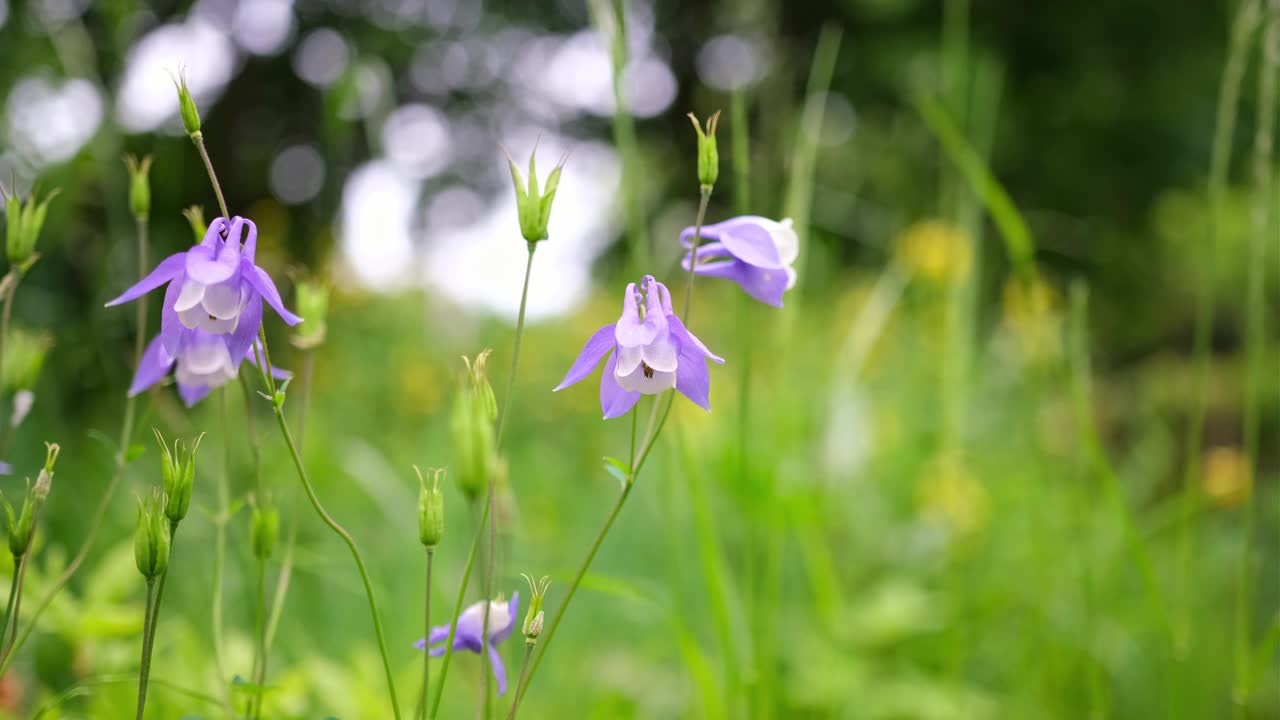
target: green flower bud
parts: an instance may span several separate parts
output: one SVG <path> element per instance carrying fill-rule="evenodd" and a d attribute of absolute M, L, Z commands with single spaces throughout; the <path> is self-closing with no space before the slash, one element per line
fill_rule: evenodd
<path fill-rule="evenodd" d="M 548 226 L 551 209 L 567 155 L 563 157 L 547 178 L 544 192 L 540 193 L 536 169 L 536 146 L 534 153 L 530 155 L 528 184 L 508 153 L 507 157 L 516 195 L 519 224 L 522 236 L 529 243 L 540 242 L 548 237 Z"/>
<path fill-rule="evenodd" d="M 205 220 L 202 206 L 196 205 L 192 205 L 182 211 L 183 216 L 187 218 L 193 232 L 196 244 L 201 242 L 208 228 L 208 224 Z"/>
<path fill-rule="evenodd" d="M 494 424 L 496 417 L 496 400 L 484 373 L 485 361 L 490 351 L 486 349 L 472 362 L 464 357 L 467 366 L 454 401 L 450 426 L 455 460 L 454 465 L 459 487 L 468 500 L 474 500 L 483 493 L 493 468 L 496 455 Z"/>
<path fill-rule="evenodd" d="M 714 186 L 718 178 L 719 164 L 719 159 L 715 134 L 717 129 L 720 112 L 718 110 L 708 118 L 705 124 L 705 132 L 694 113 L 688 114 L 698 138 L 698 176 L 700 184 L 705 190 Z"/>
<path fill-rule="evenodd" d="M 33 492 L 36 504 L 36 510 L 38 511 L 47 498 L 51 488 L 54 467 L 60 452 L 60 446 L 55 443 L 46 443 L 46 461 L 38 476 Z"/>
<path fill-rule="evenodd" d="M 269 560 L 273 555 L 278 542 L 279 530 L 279 515 L 276 507 L 268 505 L 264 508 L 254 505 L 252 513 L 250 531 L 251 546 L 255 557 L 263 561 Z"/>
<path fill-rule="evenodd" d="M 184 128 L 189 136 L 194 140 L 198 140 L 202 137 L 200 117 L 194 100 L 191 95 L 185 80 L 185 76 L 180 73 L 174 80 L 175 87 L 178 93 L 180 114 Z"/>
<path fill-rule="evenodd" d="M 328 310 L 330 288 L 325 284 L 309 278 L 296 283 L 296 302 L 298 314 L 306 320 L 295 326 L 291 342 L 300 349 L 312 349 L 323 344 L 327 333 L 326 315 Z"/>
<path fill-rule="evenodd" d="M 30 545 L 34 530 L 35 512 L 35 504 L 29 481 L 20 512 L 16 512 L 6 497 L 0 494 L 0 505 L 4 510 L 8 534 L 8 541 L 11 554 L 15 557 L 20 557 L 26 553 Z"/>
<path fill-rule="evenodd" d="M 3 374 L 0 378 L 0 385 L 6 393 L 15 393 L 20 390 L 33 388 L 44 365 L 48 352 L 54 345 L 53 337 L 46 333 L 30 333 L 16 328 L 11 329 L 3 347 Z"/>
<path fill-rule="evenodd" d="M 549 577 L 545 576 L 536 581 L 530 576 L 522 574 L 529 585 L 531 593 L 531 597 L 522 627 L 522 631 L 528 645 L 534 645 L 543 628 L 544 616 L 542 608 L 544 599 L 551 582 Z"/>
<path fill-rule="evenodd" d="M 7 256 L 12 266 L 24 273 L 36 260 L 35 248 L 46 216 L 49 203 L 58 195 L 59 191 L 55 189 L 41 198 L 38 190 L 34 190 L 24 202 L 15 191 L 13 195 L 5 196 L 6 206 L 6 248 Z"/>
<path fill-rule="evenodd" d="M 443 495 L 439 485 L 439 478 L 446 473 L 443 469 L 429 469 L 432 476 L 432 485 L 428 487 L 419 469 L 414 465 L 415 472 L 418 476 L 420 486 L 418 504 L 418 513 L 420 542 L 426 547 L 431 548 L 438 544 L 442 540 L 444 529 L 444 506 Z"/>
<path fill-rule="evenodd" d="M 199 436 L 188 449 L 180 439 L 176 439 L 171 450 L 158 429 L 152 429 L 162 451 L 161 461 L 163 487 L 167 500 L 164 511 L 167 518 L 175 524 L 185 518 L 189 509 L 195 473 L 195 456 L 203 436 Z"/>
<path fill-rule="evenodd" d="M 164 514 L 166 499 L 162 490 L 155 489 L 149 500 L 138 499 L 139 511 L 134 537 L 135 560 L 137 568 L 142 575 L 150 580 L 161 575 L 167 570 L 171 546 L 171 532 L 169 522 Z"/>
<path fill-rule="evenodd" d="M 152 160 L 151 156 L 144 156 L 140 162 L 134 155 L 126 155 L 124 160 L 130 177 L 129 197 L 130 209 L 135 218 L 140 221 L 146 220 L 149 215 L 151 200 L 149 180 L 149 172 Z"/>

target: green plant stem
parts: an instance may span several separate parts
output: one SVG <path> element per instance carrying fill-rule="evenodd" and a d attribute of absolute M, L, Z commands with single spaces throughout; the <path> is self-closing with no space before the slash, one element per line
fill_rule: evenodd
<path fill-rule="evenodd" d="M 700 198 L 695 225 L 695 232 L 692 246 L 690 250 L 690 267 L 687 275 L 685 296 L 682 315 L 686 325 L 690 315 L 693 285 L 696 274 L 696 253 L 699 247 L 701 239 L 701 229 L 703 225 L 708 204 L 714 188 L 708 185 L 700 186 Z"/>
<path fill-rule="evenodd" d="M 203 135 L 198 133 L 191 138 L 201 157 L 217 199 L 219 207 L 223 217 L 229 220 L 231 217 L 218 180 L 203 140 Z"/>
<path fill-rule="evenodd" d="M 169 571 L 172 566 L 172 554 L 176 549 L 176 533 L 178 526 L 178 522 L 170 521 L 171 545 L 171 561 L 169 567 L 160 575 L 156 584 L 155 600 L 152 604 L 150 625 L 153 636 L 157 633 L 158 619 L 160 609 Z"/>
<path fill-rule="evenodd" d="M 4 619 L 4 623 L 0 628 L 0 643 L 8 633 L 9 622 L 12 618 L 15 626 L 17 625 L 17 620 L 13 615 L 14 603 L 16 599 L 17 588 L 20 581 L 20 573 L 21 565 L 24 561 L 24 556 L 14 556 L 13 572 L 11 578 L 11 582 Z"/>
<path fill-rule="evenodd" d="M 153 614 L 155 578 L 147 578 L 147 592 L 140 669 L 138 683 L 138 693 L 136 715 L 137 720 L 143 720 L 151 656 L 151 642 L 154 618 Z"/>
<path fill-rule="evenodd" d="M 16 569 L 16 578 L 10 603 L 13 620 L 8 641 L 5 644 L 2 655 L 7 656 L 14 644 L 17 634 L 18 620 L 20 616 L 21 602 L 25 580 L 25 573 L 28 565 L 29 551 L 19 557 L 15 557 Z M 0 640 L 4 636 L 0 634 Z"/>
<path fill-rule="evenodd" d="M 1200 264 L 1200 295 L 1195 319 L 1192 358 L 1195 369 L 1194 402 L 1184 441 L 1184 459 L 1183 506 L 1188 510 L 1195 504 L 1203 444 L 1203 434 L 1209 399 L 1212 363 L 1211 342 L 1216 302 L 1215 285 L 1221 260 L 1221 238 L 1224 221 L 1228 174 L 1242 79 L 1247 65 L 1248 50 L 1258 19 L 1258 1 L 1242 0 L 1234 19 L 1219 92 L 1207 188 L 1209 203 L 1209 229 Z M 1180 521 L 1177 545 L 1177 572 L 1179 596 L 1179 614 L 1174 629 L 1174 653 L 1181 667 L 1189 656 L 1191 642 L 1192 594 L 1192 564 L 1195 541 L 1190 511 Z M 1176 707 L 1184 708 L 1185 702 L 1175 702 Z M 1185 667 L 1179 674 L 1190 671 Z"/>
<path fill-rule="evenodd" d="M 52 700 L 40 707 L 32 717 L 32 720 L 38 720 L 72 699 L 89 694 L 89 688 L 94 687 L 137 682 L 134 674 L 123 674 L 106 675 L 78 682 L 60 693 Z M 219 700 L 215 697 L 156 678 L 148 680 L 149 686 L 161 687 L 186 697 L 212 705 L 219 705 Z"/>
<path fill-rule="evenodd" d="M 1272 171 L 1276 108 L 1277 73 L 1280 69 L 1280 0 L 1270 0 L 1262 50 L 1263 60 L 1259 75 L 1258 123 L 1255 130 L 1253 163 L 1254 197 L 1245 294 L 1245 340 L 1246 372 L 1243 405 L 1243 452 L 1253 477 L 1257 477 L 1260 466 L 1258 462 L 1263 378 L 1266 352 L 1266 310 L 1265 273 L 1269 240 L 1275 237 L 1277 225 L 1273 204 L 1276 200 Z M 1233 715 L 1238 720 L 1246 719 L 1251 670 L 1252 580 L 1253 569 L 1252 548 L 1255 521 L 1254 490 L 1250 486 L 1242 508 L 1241 548 L 1237 568 L 1233 671 Z"/>
<path fill-rule="evenodd" d="M 252 717 L 256 720 L 261 717 L 263 694 L 262 686 L 265 681 L 266 647 L 266 602 L 265 597 L 266 563 L 264 559 L 258 558 L 255 621 L 255 629 L 257 640 L 253 662 L 254 693 Z"/>
<path fill-rule="evenodd" d="M 530 660 L 534 646 L 526 643 L 526 646 L 520 672 L 518 676 L 518 681 L 516 686 L 517 690 L 525 685 L 530 665 Z M 515 720 L 519 705 L 519 694 L 517 693 L 507 716 L 507 720 Z"/>
<path fill-rule="evenodd" d="M 282 435 L 288 448 L 297 473 L 309 500 L 317 514 L 332 531 L 341 537 L 347 546 L 358 569 L 368 602 L 386 679 L 394 717 L 399 720 L 401 716 L 395 689 L 394 678 L 374 593 L 367 569 L 353 538 L 323 507 L 310 481 L 285 417 L 282 406 L 275 406 L 275 415 Z"/>
<path fill-rule="evenodd" d="M 511 365 L 503 400 L 503 406 L 498 418 L 495 439 L 495 449 L 500 452 L 504 429 L 510 411 L 525 324 L 528 291 L 533 261 L 537 243 L 530 242 L 518 314 Z M 497 518 L 492 506 L 496 501 L 495 477 L 491 472 L 487 482 L 486 503 L 490 506 L 488 514 L 488 549 L 485 556 L 485 572 L 483 585 L 484 603 L 482 626 L 482 647 L 488 647 L 490 604 L 488 600 L 492 597 L 495 566 L 497 530 Z M 490 660 L 488 652 L 481 652 L 481 673 L 484 679 L 484 718 L 488 720 L 492 712 L 492 677 L 489 671 Z"/>
<path fill-rule="evenodd" d="M 449 631 L 446 641 L 439 679 L 437 681 L 429 717 L 433 720 L 438 717 L 439 708 L 442 698 L 444 686 L 453 653 L 453 644 L 456 632 L 458 618 L 461 613 L 478 548 L 481 542 L 490 507 L 487 503 L 483 506 L 481 518 L 473 538 L 458 591 Z"/>
<path fill-rule="evenodd" d="M 136 396 L 127 396 L 113 472 L 101 497 L 89 518 L 87 531 L 75 556 L 50 587 L 37 606 L 28 624 L 0 662 L 0 678 L 4 675 L 17 651 L 22 647 L 34 630 L 39 619 L 57 594 L 65 587 L 86 558 L 121 479 L 128 459 L 129 444 L 134 428 L 136 409 Z M 141 298 L 136 301 L 142 309 L 136 314 L 140 323 L 136 329 L 135 350 L 132 367 L 137 368 L 140 363 L 144 347 L 143 338 L 146 328 L 141 322 L 145 322 L 145 299 Z M 146 276 L 147 225 L 145 219 L 138 222 L 139 280 Z M 7 328 L 0 328 L 0 344 L 7 333 Z M 18 620 L 16 615 L 13 619 L 15 631 Z M 4 355 L 0 346 L 0 359 Z"/>
<path fill-rule="evenodd" d="M 424 637 L 429 637 L 431 626 L 431 601 L 434 554 L 434 547 L 426 546 L 426 553 L 425 596 L 424 607 Z M 430 657 L 429 648 L 424 648 L 422 685 L 417 707 L 414 716 L 420 720 L 425 720 L 428 699 L 430 679 Z"/>
<path fill-rule="evenodd" d="M 219 696 L 226 716 L 230 718 L 234 715 L 222 653 L 223 621 L 223 582 L 226 542 L 226 526 L 230 519 L 229 514 L 230 495 L 229 484 L 232 457 L 231 426 L 228 396 L 232 390 L 225 386 L 219 395 L 224 441 L 224 463 L 217 482 L 218 510 L 215 519 L 215 538 L 212 576 L 213 592 L 211 616 L 213 661 L 218 678 Z"/>
<path fill-rule="evenodd" d="M 3 380 L 3 348 L 9 332 L 13 300 L 17 287 L 23 275 L 17 266 L 11 268 L 0 281 L 0 289 L 3 293 L 3 299 L 0 311 L 0 380 Z M 7 450 L 13 430 L 8 427 L 8 423 L 0 423 L 0 433 L 4 434 L 0 444 L 0 449 Z"/>

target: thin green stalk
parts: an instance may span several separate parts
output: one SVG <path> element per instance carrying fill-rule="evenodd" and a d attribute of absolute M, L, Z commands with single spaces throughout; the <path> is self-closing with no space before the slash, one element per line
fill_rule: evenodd
<path fill-rule="evenodd" d="M 525 323 L 528 292 L 533 261 L 537 243 L 528 242 L 528 254 L 516 327 L 511 366 L 504 395 L 502 409 L 498 417 L 494 448 L 500 452 L 504 428 L 510 412 Z M 487 483 L 486 502 L 490 507 L 488 514 L 488 548 L 485 558 L 485 572 L 483 585 L 484 603 L 482 626 L 482 647 L 488 647 L 490 604 L 488 600 L 492 597 L 496 555 L 497 517 L 492 507 L 495 502 L 495 477 L 491 472 Z M 481 673 L 484 679 L 484 717 L 488 720 L 492 712 L 492 676 L 489 670 L 490 660 L 488 652 L 481 652 Z"/>
<path fill-rule="evenodd" d="M 15 654 L 23 646 L 34 630 L 39 619 L 59 592 L 64 588 L 87 557 L 89 551 L 105 517 L 106 512 L 123 476 L 123 472 L 127 463 L 129 443 L 134 429 L 136 410 L 136 396 L 127 396 L 125 403 L 125 408 L 113 471 L 101 498 L 90 516 L 86 533 L 76 554 L 61 574 L 52 584 L 37 606 L 28 624 L 0 662 L 0 677 L 7 670 Z M 140 323 L 136 329 L 135 349 L 133 363 L 135 370 L 140 363 L 144 347 L 143 342 L 146 299 L 140 298 L 137 302 L 140 307 L 137 317 Z M 139 280 L 146 276 L 147 223 L 141 219 L 138 223 L 139 269 Z M 2 343 L 7 328 L 0 328 L 0 343 Z M 13 619 L 15 631 L 19 619 L 16 615 Z M 4 356 L 0 346 L 0 359 Z"/>
<path fill-rule="evenodd" d="M 1280 69 L 1280 0 L 1270 0 L 1263 46 L 1263 59 L 1259 77 L 1258 119 L 1254 141 L 1254 202 L 1245 295 L 1245 346 L 1246 364 L 1245 395 L 1243 399 L 1243 451 L 1251 472 L 1256 478 L 1259 468 L 1258 461 L 1263 377 L 1265 361 L 1266 323 L 1265 268 L 1268 240 L 1273 237 L 1277 227 L 1273 206 L 1275 199 L 1272 174 L 1277 74 Z M 1242 507 L 1241 547 L 1237 570 L 1234 645 L 1233 715 L 1238 720 L 1244 720 L 1247 714 L 1249 676 L 1251 672 L 1252 578 L 1253 570 L 1252 545 L 1255 521 L 1254 493 L 1251 487 Z"/>
<path fill-rule="evenodd" d="M 682 318 L 687 325 L 690 313 L 693 286 L 696 273 L 696 255 L 701 239 L 701 229 L 705 220 L 705 216 L 711 195 L 713 191 L 713 186 L 700 186 L 700 198 L 695 225 L 695 232 L 692 246 L 690 250 L 690 266 L 686 282 L 686 289 L 683 307 Z"/>
<path fill-rule="evenodd" d="M 253 662 L 254 696 L 252 704 L 253 708 L 252 716 L 256 720 L 261 717 L 263 694 L 262 686 L 265 681 L 266 647 L 266 601 L 265 596 L 266 560 L 259 558 L 256 589 L 255 629 L 257 641 L 255 648 Z"/>
<path fill-rule="evenodd" d="M 5 646 L 2 654 L 7 656 L 13 647 L 17 634 L 18 619 L 20 618 L 21 601 L 25 582 L 25 575 L 28 564 L 29 552 L 22 555 L 17 566 L 16 583 L 11 601 L 13 623 L 11 627 L 10 636 Z"/>
<path fill-rule="evenodd" d="M 38 720 L 72 699 L 89 694 L 89 688 L 93 687 L 137 682 L 135 674 L 123 674 L 106 675 L 81 681 L 61 692 L 57 697 L 40 707 L 32 717 L 32 720 Z M 217 698 L 197 691 L 191 690 L 157 678 L 153 678 L 148 681 L 149 686 L 160 687 L 212 706 L 220 703 Z"/>
<path fill-rule="evenodd" d="M 481 517 L 468 554 L 463 576 L 460 582 L 449 632 L 446 641 L 439 679 L 437 681 L 433 700 L 431 706 L 430 718 L 434 720 L 438 717 L 439 707 L 442 699 L 444 686 L 453 652 L 453 644 L 456 632 L 458 618 L 462 611 L 465 596 L 479 545 L 481 541 L 490 506 L 486 503 L 483 507 Z"/>
<path fill-rule="evenodd" d="M 3 378 L 3 348 L 8 335 L 14 295 L 23 274 L 18 267 L 12 267 L 0 281 L 0 290 L 3 294 L 2 309 L 0 309 L 0 378 Z M 5 422 L 0 428 L 3 438 L 0 442 L 0 452 L 7 451 L 12 431 Z"/>
<path fill-rule="evenodd" d="M 426 552 L 425 596 L 424 607 L 424 637 L 429 637 L 431 626 L 431 599 L 434 553 L 434 547 L 428 545 Z M 424 648 L 423 659 L 423 676 L 419 699 L 415 710 L 414 717 L 420 720 L 425 720 L 430 680 L 430 661 L 429 648 Z"/>
<path fill-rule="evenodd" d="M 13 614 L 14 605 L 17 595 L 17 590 L 20 580 L 20 572 L 21 566 L 25 561 L 25 555 L 23 556 L 14 556 L 14 564 L 9 593 L 4 618 L 4 624 L 0 626 L 0 642 L 8 633 L 9 623 L 12 618 L 15 627 L 17 624 L 17 619 Z"/>
<path fill-rule="evenodd" d="M 152 612 L 154 604 L 154 592 L 155 578 L 147 578 L 147 584 L 146 613 L 144 619 L 144 630 L 141 654 L 136 715 L 137 720 L 142 720 L 144 712 L 151 657 L 151 639 L 153 635 L 153 627 L 154 617 Z"/>
<path fill-rule="evenodd" d="M 525 683 L 530 665 L 530 659 L 534 645 L 526 644 L 524 656 L 516 685 L 517 689 L 521 688 Z M 507 716 L 507 720 L 515 720 L 519 704 L 519 697 L 518 693 L 514 700 Z"/>
<path fill-rule="evenodd" d="M 217 199 L 219 207 L 223 217 L 229 220 L 231 217 L 218 180 L 205 146 L 202 134 L 198 134 L 192 137 L 193 142 L 198 151 L 206 170 Z"/>
<path fill-rule="evenodd" d="M 231 425 L 228 397 L 231 391 L 228 386 L 218 393 L 224 440 L 224 462 L 217 481 L 218 510 L 215 519 L 215 537 L 212 576 L 213 593 L 211 614 L 212 630 L 212 655 L 218 679 L 219 696 L 226 716 L 230 718 L 234 715 L 222 653 L 223 621 L 223 580 L 226 544 L 226 526 L 229 521 L 230 490 L 229 485 L 232 458 Z"/>
<path fill-rule="evenodd" d="M 1259 1 L 1242 0 L 1232 25 L 1227 59 L 1223 71 L 1217 108 L 1207 189 L 1210 208 L 1208 235 L 1200 268 L 1200 294 L 1195 320 L 1192 357 L 1195 370 L 1194 399 L 1184 441 L 1184 463 L 1183 503 L 1186 508 L 1192 507 L 1196 500 L 1203 445 L 1203 434 L 1209 399 L 1212 364 L 1211 342 L 1216 302 L 1215 286 L 1221 261 L 1221 238 L 1224 222 L 1227 182 L 1242 79 L 1247 65 L 1248 51 L 1259 17 Z M 1189 657 L 1191 643 L 1194 537 L 1191 514 L 1187 513 L 1178 527 L 1177 573 L 1179 594 L 1179 615 L 1175 625 L 1174 650 L 1181 666 Z M 1177 702 L 1181 709 L 1187 703 Z"/>
<path fill-rule="evenodd" d="M 150 625 L 153 635 L 157 633 L 159 611 L 161 606 L 163 594 L 167 583 L 167 577 L 172 566 L 172 553 L 176 548 L 176 533 L 178 526 L 177 522 L 170 521 L 171 545 L 171 561 L 169 566 L 160 576 L 156 585 L 156 590 L 154 603 L 152 604 Z"/>
<path fill-rule="evenodd" d="M 310 481 L 285 417 L 282 406 L 277 405 L 274 409 L 278 425 L 288 448 L 299 478 L 314 509 L 327 526 L 345 542 L 358 569 L 368 602 L 387 684 L 394 717 L 399 720 L 401 716 L 395 689 L 394 678 L 374 593 L 367 569 L 353 538 L 323 507 Z"/>

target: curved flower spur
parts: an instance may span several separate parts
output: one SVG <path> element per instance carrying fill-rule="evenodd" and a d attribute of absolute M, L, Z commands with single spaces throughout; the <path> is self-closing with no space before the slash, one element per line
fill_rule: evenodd
<path fill-rule="evenodd" d="M 620 417 L 630 410 L 643 394 L 655 395 L 673 387 L 700 407 L 709 410 L 709 376 L 706 359 L 723 364 L 723 358 L 717 356 L 686 328 L 678 316 L 673 313 L 670 293 L 666 286 L 647 275 L 642 280 L 643 294 L 634 282 L 627 285 L 622 314 L 617 323 L 605 326 L 591 336 L 566 376 L 554 390 L 558 391 L 580 381 L 590 374 L 602 358 L 616 350 L 608 359 L 601 379 L 600 398 L 605 420 Z"/>
<path fill-rule="evenodd" d="M 496 646 L 512 634 L 515 625 L 519 607 L 517 591 L 505 604 L 501 600 L 489 601 L 488 631 L 489 645 L 487 649 L 499 695 L 505 694 L 507 687 L 505 667 Z M 457 618 L 453 644 L 454 651 L 467 650 L 478 654 L 483 651 L 485 601 L 481 600 L 467 607 Z M 431 627 L 428 637 L 413 644 L 417 649 L 425 649 L 430 645 L 438 645 L 429 650 L 430 657 L 438 657 L 444 654 L 452 623 Z"/>
<path fill-rule="evenodd" d="M 780 222 L 757 216 L 742 216 L 701 228 L 700 236 L 704 242 L 697 249 L 697 265 L 694 271 L 697 275 L 728 279 L 736 283 L 753 298 L 765 304 L 781 307 L 784 293 L 794 287 L 796 280 L 795 262 L 799 251 L 798 237 L 788 218 Z M 692 247 L 695 228 L 689 227 L 681 232 L 681 243 L 687 249 L 682 264 L 685 270 L 690 269 L 688 249 Z"/>

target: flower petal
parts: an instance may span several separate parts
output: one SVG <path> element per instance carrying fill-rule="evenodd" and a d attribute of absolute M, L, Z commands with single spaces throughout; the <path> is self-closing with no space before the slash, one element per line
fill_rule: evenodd
<path fill-rule="evenodd" d="M 257 232 L 256 225 L 249 219 L 236 216 L 232 221 L 227 234 L 227 242 L 233 242 L 240 247 L 240 256 L 251 261 L 255 259 L 256 252 Z M 240 245 L 242 232 L 246 227 L 248 231 L 247 236 L 242 245 Z"/>
<path fill-rule="evenodd" d="M 213 248 L 202 245 L 193 248 L 186 253 L 185 271 L 188 276 L 205 285 L 212 285 L 231 279 L 236 273 L 239 267 L 239 249 L 224 243 Z"/>
<path fill-rule="evenodd" d="M 204 289 L 203 296 L 200 302 L 204 310 L 210 315 L 219 319 L 231 319 L 236 317 L 242 309 L 242 295 L 239 282 L 230 283 L 226 282 L 209 286 Z"/>
<path fill-rule="evenodd" d="M 106 303 L 105 307 L 112 307 L 134 300 L 168 282 L 181 272 L 185 266 L 187 252 L 172 255 L 163 260 L 153 271 L 118 297 Z"/>
<path fill-rule="evenodd" d="M 252 287 L 261 295 L 266 304 L 273 308 L 280 317 L 289 325 L 295 325 L 302 322 L 302 318 L 296 315 L 285 308 L 278 290 L 269 275 L 259 267 L 250 262 L 244 262 L 242 266 L 242 271 Z"/>
<path fill-rule="evenodd" d="M 640 397 L 640 393 L 626 391 L 619 386 L 615 377 L 616 362 L 617 354 L 609 358 L 602 375 L 600 390 L 600 398 L 604 419 L 610 419 L 622 416 L 636 404 Z"/>
<path fill-rule="evenodd" d="M 618 346 L 616 375 L 629 375 L 637 369 L 643 360 L 644 351 L 643 346 L 637 347 L 630 347 Z"/>
<path fill-rule="evenodd" d="M 625 390 L 646 394 L 655 395 L 675 387 L 676 375 L 675 371 L 660 371 L 638 368 L 631 373 L 624 375 L 615 372 L 614 377 L 619 386 Z"/>
<path fill-rule="evenodd" d="M 799 255 L 799 242 L 798 235 L 795 230 L 791 218 L 786 218 L 781 221 L 773 224 L 771 228 L 771 235 L 782 263 L 788 265 L 795 263 Z"/>
<path fill-rule="evenodd" d="M 776 307 L 783 307 L 783 296 L 791 280 L 793 271 L 788 268 L 760 268 L 738 260 L 724 262 L 717 262 L 699 265 L 695 272 L 700 276 L 725 278 L 736 283 L 753 298 L 763 303 Z"/>
<path fill-rule="evenodd" d="M 709 398 L 709 374 L 706 363 L 706 359 L 693 346 L 686 346 L 685 350 L 681 355 L 679 366 L 676 371 L 676 390 L 705 410 L 710 411 Z"/>
<path fill-rule="evenodd" d="M 652 370 L 662 372 L 670 372 L 675 371 L 678 363 L 678 350 L 677 343 L 670 333 L 666 333 L 665 336 L 641 348 L 644 363 L 649 366 Z"/>
<path fill-rule="evenodd" d="M 184 278 L 178 293 L 171 306 L 175 310 L 179 312 L 188 310 L 199 305 L 203 299 L 206 291 L 206 285 L 186 277 L 184 272 Z"/>
<path fill-rule="evenodd" d="M 216 217 L 208 226 L 205 234 L 199 246 L 205 247 L 212 250 L 216 249 L 221 242 L 229 226 L 229 222 L 226 218 L 220 217 Z"/>
<path fill-rule="evenodd" d="M 178 392 L 186 407 L 190 408 L 208 395 L 211 389 L 208 385 L 189 385 L 178 382 Z"/>
<path fill-rule="evenodd" d="M 654 339 L 654 329 L 642 321 L 640 317 L 637 303 L 638 295 L 636 283 L 629 283 L 626 289 L 623 312 L 615 326 L 615 337 L 617 344 L 626 347 L 634 347 L 646 344 Z"/>
<path fill-rule="evenodd" d="M 515 625 L 518 612 L 519 612 L 519 592 L 513 592 L 508 604 L 508 622 L 506 626 L 498 629 L 494 632 L 490 638 L 490 643 L 495 644 L 500 643 L 510 636 Z"/>
<path fill-rule="evenodd" d="M 488 649 L 493 674 L 495 678 L 497 689 L 497 695 L 501 696 L 507 691 L 507 680 L 505 666 L 501 658 L 500 654 L 494 646 L 490 645 Z"/>
<path fill-rule="evenodd" d="M 616 345 L 615 334 L 615 325 L 610 324 L 603 327 L 592 335 L 587 341 L 579 355 L 562 381 L 552 391 L 558 391 L 580 381 L 592 373 L 603 357 Z"/>
<path fill-rule="evenodd" d="M 435 626 L 430 629 L 428 637 L 420 640 L 414 643 L 414 647 L 420 649 L 424 649 L 429 645 L 433 645 L 444 642 L 447 640 L 451 624 L 446 624 Z"/>
<path fill-rule="evenodd" d="M 129 389 L 128 394 L 131 398 L 154 385 L 166 376 L 174 363 L 174 358 L 166 352 L 162 338 L 158 335 L 150 341 L 144 352 Z"/>
<path fill-rule="evenodd" d="M 233 358 L 244 358 L 250 351 L 258 335 L 262 322 L 263 306 L 261 297 L 256 293 L 251 293 L 247 304 L 240 314 L 237 326 L 231 334 L 228 344 L 229 352 Z"/>
<path fill-rule="evenodd" d="M 671 333 L 679 339 L 681 344 L 681 357 L 685 356 L 685 346 L 691 346 L 704 356 L 722 364 L 726 361 L 722 358 L 716 355 L 708 349 L 702 341 L 686 328 L 678 316 L 672 315 L 667 318 L 671 328 Z"/>

